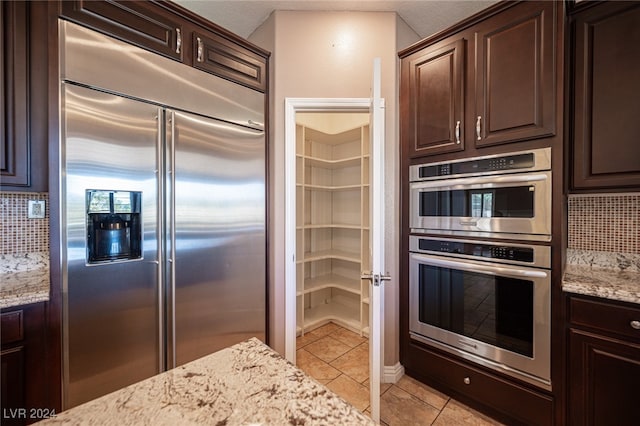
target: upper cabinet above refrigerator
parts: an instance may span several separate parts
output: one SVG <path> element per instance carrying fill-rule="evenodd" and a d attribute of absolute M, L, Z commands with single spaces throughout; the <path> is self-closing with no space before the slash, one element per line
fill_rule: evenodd
<path fill-rule="evenodd" d="M 239 125 L 263 130 L 265 121 L 265 94 L 221 78 L 207 74 L 195 68 L 166 59 L 146 50 L 139 49 L 70 22 L 60 20 L 61 54 L 64 60 L 61 64 L 60 74 L 63 80 L 79 82 L 104 91 L 125 94 L 130 97 L 143 100 L 160 105 L 168 105 L 178 110 L 195 111 L 203 115 L 214 117 Z M 204 84 L 203 75 L 209 77 Z M 90 64 L 87 58 L 92 58 Z"/>
<path fill-rule="evenodd" d="M 155 6 L 150 2 L 137 2 L 93 1 L 76 0 L 72 1 L 63 1 L 61 5 L 62 13 L 64 17 L 138 46 L 178 61 L 183 59 L 182 35 L 184 31 L 184 25 L 176 16 Z"/>
<path fill-rule="evenodd" d="M 169 2 L 127 1 L 99 1 L 74 0 L 61 2 L 61 17 L 139 47 L 261 92 L 267 92 L 267 62 L 269 53 L 234 34 L 196 15 L 175 3 Z"/>

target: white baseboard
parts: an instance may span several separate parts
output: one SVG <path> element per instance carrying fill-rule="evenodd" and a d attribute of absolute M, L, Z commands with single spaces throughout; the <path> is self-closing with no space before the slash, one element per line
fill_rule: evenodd
<path fill-rule="evenodd" d="M 399 362 L 392 366 L 383 366 L 383 372 L 382 383 L 396 383 L 404 374 L 404 368 Z"/>

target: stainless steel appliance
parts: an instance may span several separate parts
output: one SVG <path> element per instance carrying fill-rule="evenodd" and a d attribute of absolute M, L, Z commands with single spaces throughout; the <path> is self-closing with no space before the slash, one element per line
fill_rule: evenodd
<path fill-rule="evenodd" d="M 64 408 L 68 408 L 253 336 L 266 340 L 266 224 L 265 175 L 264 94 L 180 64 L 65 21 L 60 21 L 61 172 L 61 212 L 63 279 Z"/>
<path fill-rule="evenodd" d="M 551 233 L 551 169 L 550 148 L 421 165 L 410 166 L 410 225 L 412 232 L 422 232 L 469 236 L 480 236 L 492 238 L 515 238 L 549 242 Z"/>
<path fill-rule="evenodd" d="M 550 250 L 548 246 L 441 238 L 412 235 L 410 239 L 409 291 L 410 299 L 409 325 L 411 339 L 426 343 L 546 389 L 550 389 L 550 261 Z"/>

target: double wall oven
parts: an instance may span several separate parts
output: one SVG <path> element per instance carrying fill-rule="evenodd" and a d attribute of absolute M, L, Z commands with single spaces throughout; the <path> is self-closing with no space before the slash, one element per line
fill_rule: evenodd
<path fill-rule="evenodd" d="M 551 169 L 550 148 L 437 163 L 410 166 L 410 214 L 411 234 L 409 238 L 409 330 L 411 339 L 433 346 L 546 389 L 550 389 L 551 251 L 548 243 L 551 239 Z"/>

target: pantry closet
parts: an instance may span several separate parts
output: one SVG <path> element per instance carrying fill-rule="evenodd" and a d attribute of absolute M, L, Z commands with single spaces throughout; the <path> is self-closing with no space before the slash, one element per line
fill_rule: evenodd
<path fill-rule="evenodd" d="M 369 113 L 337 112 L 298 112 L 296 116 L 296 304 L 297 336 L 333 321 L 365 337 L 369 335 L 369 281 L 360 279 L 362 271 L 370 270 L 370 160 Z"/>

